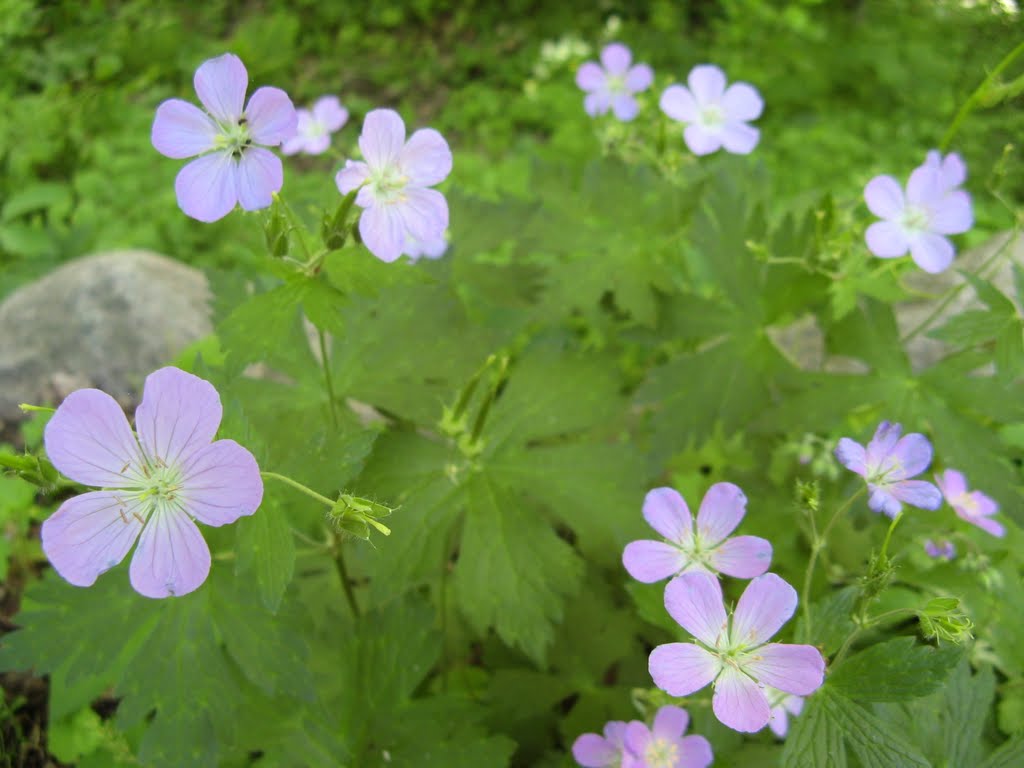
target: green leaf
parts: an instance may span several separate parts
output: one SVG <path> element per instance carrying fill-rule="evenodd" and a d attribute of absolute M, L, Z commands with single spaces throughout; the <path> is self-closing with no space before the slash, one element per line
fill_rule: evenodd
<path fill-rule="evenodd" d="M 1017 768 L 1024 763 L 1024 735 L 1017 735 L 1004 743 L 981 764 L 978 768 Z"/>
<path fill-rule="evenodd" d="M 780 764 L 782 768 L 820 768 L 825 765 L 834 768 L 846 768 L 847 763 L 845 746 L 843 742 L 843 733 L 827 705 L 828 692 L 823 690 L 809 698 L 801 715 L 791 720 L 791 729 L 787 736 Z"/>
<path fill-rule="evenodd" d="M 822 696 L 827 714 L 856 756 L 863 768 L 930 768 L 930 764 L 918 748 L 907 742 L 901 733 L 867 709 L 832 691 L 831 686 L 824 686 L 816 696 Z"/>
<path fill-rule="evenodd" d="M 505 768 L 516 749 L 516 744 L 508 737 L 489 735 L 476 723 L 483 715 L 482 709 L 471 702 L 443 696 L 438 696 L 427 699 L 418 700 L 399 710 L 387 739 L 387 754 L 368 764 L 378 768 L 489 768 Z"/>
<path fill-rule="evenodd" d="M 980 300 L 994 312 L 1005 317 L 1016 316 L 1016 308 L 1012 301 L 990 282 L 970 272 L 961 270 L 960 274 L 970 282 Z"/>
<path fill-rule="evenodd" d="M 468 507 L 454 582 L 455 592 L 461 610 L 477 631 L 484 632 L 492 625 L 504 642 L 522 650 L 539 664 L 543 664 L 554 633 L 554 623 L 562 619 L 565 601 L 579 590 L 583 569 L 582 562 L 569 545 L 557 536 L 549 525 L 510 491 L 499 487 L 487 475 L 477 475 L 468 483 Z"/>
<path fill-rule="evenodd" d="M 262 360 L 269 355 L 287 347 L 289 339 L 298 325 L 298 309 L 303 293 L 303 286 L 297 282 L 283 284 L 265 292 L 254 295 L 233 309 L 229 315 L 219 324 L 217 331 L 231 365 L 239 370 L 247 363 Z"/>
<path fill-rule="evenodd" d="M 1007 319 L 991 311 L 985 310 L 969 310 L 951 317 L 944 325 L 928 332 L 927 336 L 960 347 L 973 346 L 986 343 L 997 337 L 1007 325 Z"/>
<path fill-rule="evenodd" d="M 989 716 L 995 692 L 995 677 L 991 667 L 984 667 L 972 676 L 969 662 L 965 658 L 951 675 L 949 683 L 942 692 L 943 707 L 940 720 L 943 738 L 942 757 L 948 766 L 977 766 L 981 760 L 983 745 L 982 734 L 986 720 Z"/>
<path fill-rule="evenodd" d="M 808 637 L 802 611 L 798 621 L 796 635 L 803 642 L 812 644 L 821 649 L 825 656 L 830 656 L 837 651 L 845 639 L 855 629 L 852 615 L 856 601 L 860 591 L 857 586 L 849 586 L 833 592 L 814 604 L 812 613 L 813 637 Z"/>
<path fill-rule="evenodd" d="M 236 525 L 236 572 L 239 578 L 248 578 L 254 581 L 264 607 L 271 612 L 277 611 L 284 593 L 294 574 L 295 549 L 292 531 L 283 509 L 274 497 L 265 497 L 263 503 L 253 515 L 241 518 Z"/>
<path fill-rule="evenodd" d="M 995 352 L 995 359 L 998 376 L 1001 381 L 1011 381 L 1019 377 L 1024 371 L 1024 328 L 1018 320 L 1014 319 L 1001 330 L 996 339 Z"/>
<path fill-rule="evenodd" d="M 829 683 L 833 689 L 854 700 L 869 702 L 901 701 L 928 695 L 940 687 L 962 656 L 963 650 L 960 646 L 950 646 L 938 649 L 919 643 L 912 637 L 901 637 L 874 645 L 843 661 L 830 672 Z"/>

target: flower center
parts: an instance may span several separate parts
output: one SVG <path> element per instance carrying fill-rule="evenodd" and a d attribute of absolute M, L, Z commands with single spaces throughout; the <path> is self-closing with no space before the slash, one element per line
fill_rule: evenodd
<path fill-rule="evenodd" d="M 244 115 L 235 125 L 219 125 L 221 131 L 215 139 L 215 149 L 226 150 L 236 159 L 240 158 L 245 150 L 253 144 L 248 126 L 247 119 Z"/>
<path fill-rule="evenodd" d="M 404 175 L 398 167 L 392 165 L 376 171 L 371 171 L 370 186 L 377 201 L 382 203 L 389 204 L 400 202 L 405 199 L 404 190 L 408 183 L 408 177 Z"/>
<path fill-rule="evenodd" d="M 698 122 L 704 127 L 708 129 L 717 129 L 722 127 L 725 122 L 725 114 L 722 108 L 717 104 L 710 104 L 701 108 L 699 113 Z"/>
<path fill-rule="evenodd" d="M 904 228 L 912 232 L 918 232 L 926 230 L 929 224 L 929 217 L 928 213 L 925 209 L 915 206 L 907 206 L 903 213 L 901 221 Z"/>
<path fill-rule="evenodd" d="M 326 134 L 327 132 L 326 126 L 321 122 L 315 119 L 311 119 L 307 124 L 304 132 L 307 137 L 312 138 L 317 138 Z"/>
<path fill-rule="evenodd" d="M 664 739 L 652 739 L 648 744 L 644 753 L 644 758 L 648 768 L 674 768 L 678 762 L 679 756 L 679 752 L 677 744 L 672 743 Z"/>
<path fill-rule="evenodd" d="M 620 94 L 626 92 L 626 86 L 625 77 L 621 75 L 608 75 L 606 79 L 606 87 L 609 93 L 614 94 Z"/>
<path fill-rule="evenodd" d="M 955 508 L 960 508 L 962 512 L 972 517 L 977 515 L 979 510 L 979 505 L 971 492 L 965 492 L 951 500 L 951 505 Z"/>
<path fill-rule="evenodd" d="M 866 479 L 868 483 L 881 486 L 885 486 L 897 481 L 899 478 L 891 477 L 895 474 L 899 473 L 902 469 L 902 465 L 900 461 L 893 457 L 889 457 L 873 468 L 870 468 Z"/>

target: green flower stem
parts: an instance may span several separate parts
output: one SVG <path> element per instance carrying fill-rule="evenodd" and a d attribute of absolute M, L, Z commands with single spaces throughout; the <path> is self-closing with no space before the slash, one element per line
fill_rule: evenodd
<path fill-rule="evenodd" d="M 821 551 L 825 548 L 829 534 L 834 525 L 837 521 L 866 490 L 862 487 L 835 511 L 820 536 L 816 536 L 812 542 L 811 554 L 804 577 L 803 588 L 800 598 L 803 603 L 804 625 L 805 638 L 809 640 L 812 636 L 812 615 L 810 605 L 810 592 L 814 571 Z"/>
<path fill-rule="evenodd" d="M 332 379 L 328 354 L 324 331 L 318 327 L 317 330 L 322 365 L 324 373 L 325 383 L 325 387 L 327 392 L 332 424 L 334 428 L 338 428 L 338 417 L 336 407 L 336 402 Z"/>
<path fill-rule="evenodd" d="M 1021 42 L 1003 58 L 961 106 L 939 144 L 942 151 L 946 152 L 952 140 L 958 131 L 962 123 L 977 106 L 981 103 L 989 89 L 990 84 L 1020 55 L 1024 52 L 1024 42 Z"/>
<path fill-rule="evenodd" d="M 43 412 L 54 413 L 57 409 L 50 407 L 40 406 L 24 403 L 22 403 L 18 406 L 21 411 L 28 413 L 29 412 Z"/>
<path fill-rule="evenodd" d="M 288 477 L 273 472 L 261 471 L 261 476 L 266 478 L 275 479 L 286 484 L 312 498 L 324 504 L 333 509 L 335 505 L 334 501 L 316 492 L 304 485 Z"/>
<path fill-rule="evenodd" d="M 888 547 L 893 533 L 899 521 L 903 516 L 903 513 L 898 513 L 893 519 L 887 531 L 877 563 L 884 564 L 886 561 Z"/>
<path fill-rule="evenodd" d="M 332 529 L 332 545 L 331 549 L 338 574 L 345 596 L 354 619 L 360 619 L 360 611 L 356 600 L 344 557 L 343 549 L 344 539 L 338 531 Z"/>

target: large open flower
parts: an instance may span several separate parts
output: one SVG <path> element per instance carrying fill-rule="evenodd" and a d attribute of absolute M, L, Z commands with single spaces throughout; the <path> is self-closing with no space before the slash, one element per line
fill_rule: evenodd
<path fill-rule="evenodd" d="M 118 564 L 139 539 L 130 567 L 131 586 L 147 597 L 159 598 L 187 594 L 203 584 L 210 569 L 210 551 L 194 520 L 218 527 L 253 513 L 261 503 L 264 488 L 257 463 L 250 452 L 232 440 L 213 440 L 223 415 L 219 395 L 211 383 L 171 366 L 147 376 L 142 401 L 135 414 L 137 437 L 115 399 L 96 389 L 78 389 L 64 400 L 44 430 L 47 455 L 58 470 L 77 483 L 102 488 L 68 499 L 41 527 L 42 548 L 59 575 L 75 586 L 91 586 L 99 575 Z"/>

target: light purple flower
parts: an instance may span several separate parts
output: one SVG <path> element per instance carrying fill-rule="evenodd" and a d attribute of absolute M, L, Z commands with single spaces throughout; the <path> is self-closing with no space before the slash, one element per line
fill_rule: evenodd
<path fill-rule="evenodd" d="M 725 609 L 721 588 L 717 579 L 704 573 L 685 573 L 668 583 L 665 593 L 665 606 L 672 618 L 695 637 L 694 643 L 671 643 L 657 646 L 649 657 L 649 671 L 656 685 L 673 697 L 687 696 L 714 683 L 713 712 L 723 724 L 738 731 L 755 733 L 770 722 L 771 706 L 765 692 L 765 685 L 798 696 L 807 696 L 822 685 L 824 677 L 824 660 L 817 649 L 809 645 L 780 644 L 767 642 L 793 614 L 797 605 L 797 594 L 791 586 L 775 574 L 767 573 L 752 580 L 740 598 L 730 621 Z"/>
<path fill-rule="evenodd" d="M 248 83 L 247 71 L 239 58 L 230 53 L 203 63 L 195 72 L 194 83 L 197 94 L 207 113 L 181 99 L 169 99 L 158 106 L 150 137 L 153 145 L 162 155 L 177 159 L 199 156 L 178 173 L 175 184 L 178 203 L 186 215 L 204 222 L 213 222 L 225 216 L 239 203 L 244 210 L 255 210 L 270 206 L 273 194 L 283 185 L 282 163 L 278 157 L 263 147 L 278 145 L 295 134 L 297 117 L 292 102 L 283 90 L 265 86 L 256 91 L 242 110 Z"/>
<path fill-rule="evenodd" d="M 301 153 L 312 155 L 322 154 L 330 147 L 330 134 L 341 129 L 348 120 L 349 113 L 336 96 L 324 96 L 317 100 L 311 109 L 297 109 L 297 126 L 295 135 L 283 143 L 282 151 L 286 156 Z"/>
<path fill-rule="evenodd" d="M 936 559 L 952 560 L 956 554 L 956 550 L 954 545 L 951 541 L 945 540 L 939 544 L 928 538 L 924 543 L 924 549 L 929 556 Z"/>
<path fill-rule="evenodd" d="M 586 62 L 580 66 L 576 76 L 576 84 L 587 93 L 584 102 L 585 111 L 594 118 L 611 110 L 620 121 L 631 121 L 637 116 L 639 108 L 634 95 L 649 88 L 653 81 L 653 71 L 645 64 L 631 65 L 632 57 L 629 48 L 619 42 L 606 45 L 601 54 L 601 64 L 594 62 Z"/>
<path fill-rule="evenodd" d="M 957 188 L 966 179 L 966 168 L 960 157 L 954 153 L 943 158 L 938 151 L 930 151 L 924 164 L 915 169 L 910 176 L 905 194 L 898 181 L 890 175 L 879 175 L 865 186 L 864 197 L 870 211 L 883 220 L 870 225 L 865 234 L 867 246 L 874 255 L 883 258 L 899 258 L 909 251 L 914 262 L 928 273 L 942 272 L 951 265 L 956 249 L 946 236 L 967 232 L 973 225 L 972 201 L 968 193 Z"/>
<path fill-rule="evenodd" d="M 624 741 L 627 725 L 624 721 L 610 721 L 604 727 L 603 736 L 593 733 L 583 734 L 576 739 L 572 748 L 573 757 L 579 765 L 589 768 L 621 768 L 624 764 Z"/>
<path fill-rule="evenodd" d="M 365 162 L 348 160 L 336 177 L 337 188 L 344 195 L 359 187 L 356 203 L 364 209 L 359 222 L 359 232 L 363 242 L 376 257 L 386 262 L 392 262 L 411 249 L 439 239 L 448 225 L 448 205 L 443 195 L 430 187 L 443 181 L 452 169 L 452 157 L 448 144 L 438 132 L 432 129 L 419 129 L 406 142 L 404 122 L 394 110 L 376 109 L 366 115 L 359 143 Z"/>
<path fill-rule="evenodd" d="M 772 550 L 770 542 L 757 536 L 728 537 L 744 517 L 747 499 L 740 488 L 730 483 L 717 483 L 709 489 L 702 500 L 695 524 L 685 500 L 676 490 L 666 487 L 656 488 L 646 495 L 643 507 L 643 515 L 651 527 L 665 538 L 665 542 L 642 540 L 629 543 L 623 553 L 623 565 L 632 577 L 644 583 L 652 583 L 687 571 L 716 572 L 739 578 L 751 578 L 763 574 L 770 565 Z"/>
<path fill-rule="evenodd" d="M 96 388 L 76 390 L 64 400 L 45 428 L 45 447 L 50 460 L 61 473 L 80 484 L 102 488 L 68 499 L 41 527 L 42 548 L 57 572 L 73 586 L 91 586 L 99 575 L 118 564 L 139 539 L 130 567 L 131 585 L 142 595 L 154 598 L 185 595 L 201 586 L 210 569 L 210 550 L 192 519 L 217 527 L 254 513 L 262 501 L 263 483 L 253 454 L 232 440 L 213 440 L 221 420 L 222 409 L 218 393 L 209 382 L 173 367 L 164 367 L 146 377 L 142 401 L 135 413 L 135 435 L 116 400 Z"/>
<path fill-rule="evenodd" d="M 768 686 L 765 691 L 769 701 L 770 708 L 770 716 L 769 727 L 776 736 L 781 739 L 787 735 L 789 725 L 788 720 L 790 715 L 797 716 L 802 712 L 805 698 L 783 692 Z"/>
<path fill-rule="evenodd" d="M 694 67 L 688 75 L 688 87 L 672 84 L 663 93 L 660 100 L 660 108 L 669 118 L 686 124 L 684 139 L 689 149 L 696 155 L 707 155 L 724 147 L 728 153 L 749 154 L 759 142 L 759 130 L 747 124 L 761 115 L 764 103 L 757 89 L 746 83 L 738 82 L 726 88 L 727 81 L 724 73 L 718 66 L 705 64 Z"/>
<path fill-rule="evenodd" d="M 846 468 L 865 478 L 870 494 L 868 502 L 869 508 L 893 518 L 901 512 L 903 503 L 929 510 L 938 509 L 942 502 L 942 493 L 930 482 L 907 479 L 926 471 L 932 459 L 932 446 L 922 434 L 913 433 L 900 437 L 902 428 L 900 424 L 883 421 L 866 448 L 849 438 L 841 438 L 835 450 L 836 457 Z"/>
<path fill-rule="evenodd" d="M 424 242 L 418 241 L 410 237 L 407 241 L 404 253 L 413 262 L 418 261 L 421 257 L 433 260 L 439 259 L 446 253 L 449 244 L 443 233 L 432 239 Z"/>
<path fill-rule="evenodd" d="M 689 717 L 686 711 L 678 707 L 669 705 L 659 709 L 650 728 L 644 722 L 632 721 L 627 725 L 625 735 L 626 750 L 631 760 L 626 764 L 631 768 L 706 768 L 714 761 L 711 746 L 705 737 L 699 735 L 683 736 L 689 724 Z"/>
<path fill-rule="evenodd" d="M 953 469 L 947 469 L 940 475 L 934 476 L 946 501 L 961 519 L 978 527 L 996 537 L 1004 537 L 1006 528 L 1000 523 L 990 518 L 1000 510 L 997 502 L 980 491 L 968 491 L 966 477 L 960 472 Z"/>

